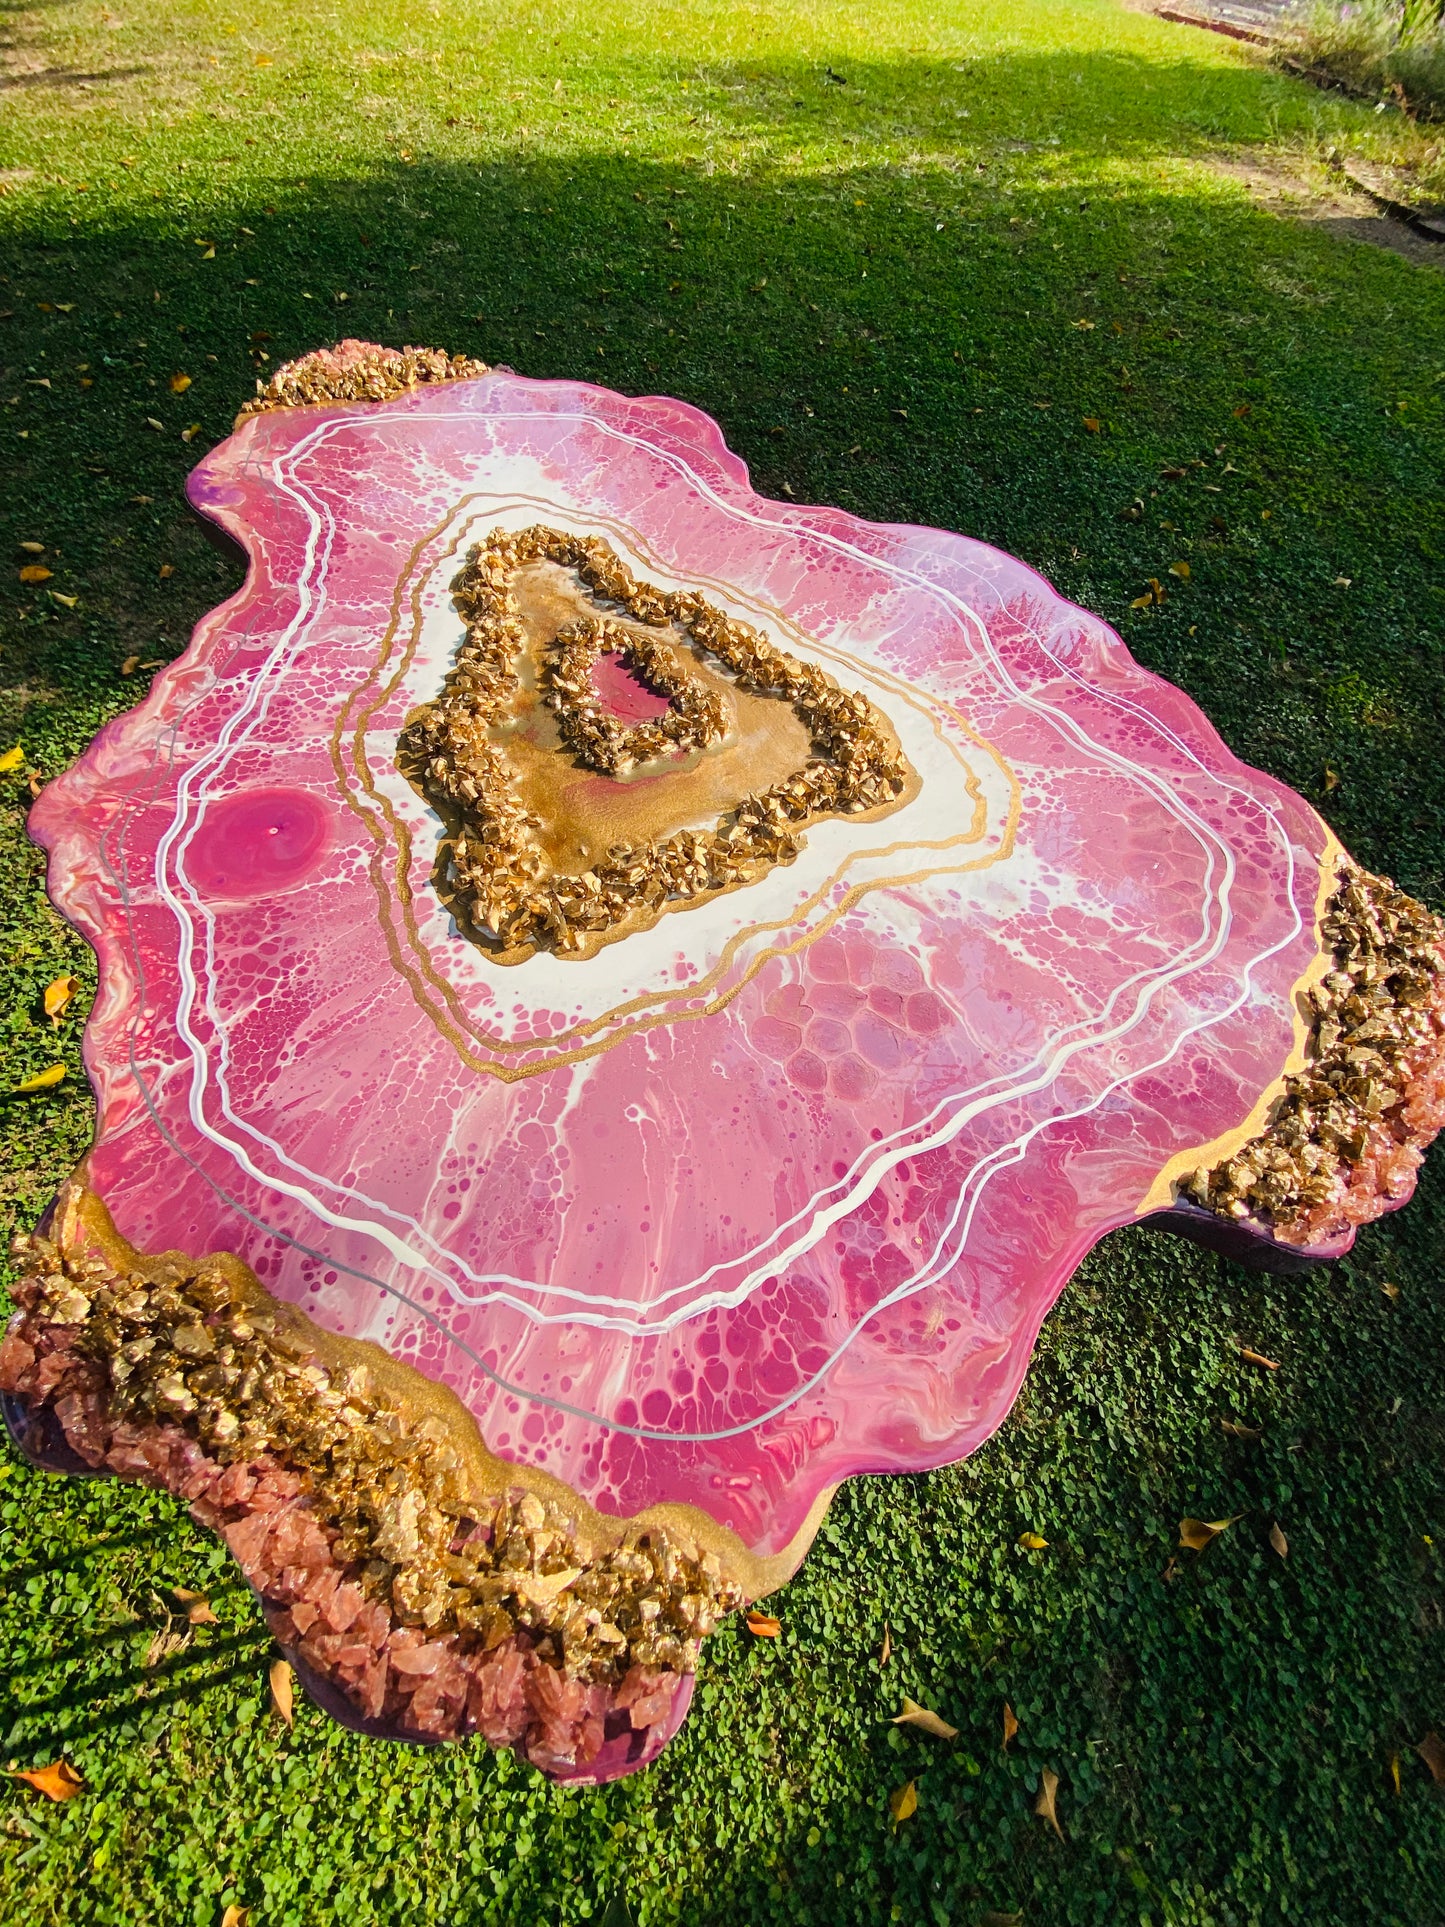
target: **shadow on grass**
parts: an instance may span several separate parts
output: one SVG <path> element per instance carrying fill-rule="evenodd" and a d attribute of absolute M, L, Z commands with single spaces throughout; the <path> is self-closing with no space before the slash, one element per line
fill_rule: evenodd
<path fill-rule="evenodd" d="M 746 177 L 624 157 L 373 163 L 371 173 L 273 181 L 249 196 L 190 174 L 187 232 L 161 212 L 65 232 L 31 232 L 3 266 L 17 303 L 4 340 L 26 439 L 8 445 L 15 535 L 60 534 L 73 612 L 40 593 L 12 623 L 14 673 L 50 767 L 74 754 L 97 718 L 135 696 L 119 664 L 168 658 L 238 574 L 178 521 L 179 486 L 199 447 L 225 433 L 234 408 L 281 360 L 344 334 L 442 345 L 535 374 L 678 395 L 713 412 L 767 494 L 834 502 L 863 515 L 959 527 L 1022 554 L 1069 595 L 1116 621 L 1140 657 L 1192 690 L 1236 749 L 1324 801 L 1327 766 L 1340 777 L 1329 807 L 1359 854 L 1423 890 L 1441 887 L 1435 732 L 1440 693 L 1425 638 L 1445 599 L 1421 552 L 1442 535 L 1438 451 L 1420 433 L 1440 409 L 1428 347 L 1445 303 L 1440 277 L 1255 209 L 1230 188 L 1140 187 L 1103 149 L 1084 159 L 1070 145 L 1111 88 L 1160 96 L 1158 140 L 1190 110 L 1201 130 L 1262 108 L 1259 75 L 1100 58 L 991 64 L 989 102 L 973 118 L 1022 116 L 1065 130 L 1029 143 L 1028 173 L 999 185 L 962 144 L 905 166 L 778 170 Z M 1183 557 L 1194 578 L 1147 618 L 1129 611 L 1143 584 Z M 864 96 L 918 94 L 926 75 L 867 75 Z"/>

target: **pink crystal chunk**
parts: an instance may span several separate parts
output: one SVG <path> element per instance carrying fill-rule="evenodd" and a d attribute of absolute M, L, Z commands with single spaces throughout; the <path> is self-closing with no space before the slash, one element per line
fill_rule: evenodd
<path fill-rule="evenodd" d="M 338 1334 L 370 1338 L 459 1394 L 495 1454 L 554 1473 L 604 1512 L 629 1515 L 662 1500 L 698 1506 L 758 1553 L 802 1555 L 822 1497 L 849 1474 L 937 1467 L 975 1450 L 1010 1408 L 1041 1321 L 1086 1250 L 1111 1229 L 1171 1204 L 1171 1184 L 1244 1126 L 1291 1061 L 1338 846 L 1308 803 L 1234 757 L 1188 697 L 1136 665 L 1116 635 L 1015 560 L 966 537 L 760 499 L 712 420 L 681 403 L 493 372 L 387 401 L 280 410 L 249 418 L 193 472 L 191 501 L 246 551 L 245 587 L 200 623 L 189 649 L 34 807 L 55 901 L 100 954 L 100 992 L 85 1044 L 101 1117 L 89 1178 L 134 1246 L 240 1253 L 270 1290 Z M 700 592 L 883 713 L 920 781 L 915 796 L 878 821 L 836 816 L 809 826 L 795 862 L 669 914 L 580 961 L 543 952 L 504 966 L 459 933 L 432 877 L 443 825 L 395 763 L 407 717 L 438 694 L 464 632 L 449 590 L 473 542 L 535 524 L 605 538 L 642 582 Z M 626 721 L 658 714 L 658 700 L 605 657 L 596 689 Z"/>

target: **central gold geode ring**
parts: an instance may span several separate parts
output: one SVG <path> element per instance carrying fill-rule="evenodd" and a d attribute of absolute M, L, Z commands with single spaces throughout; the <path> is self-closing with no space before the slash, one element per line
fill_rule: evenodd
<path fill-rule="evenodd" d="M 536 526 L 518 531 L 495 529 L 470 554 L 452 589 L 467 630 L 440 696 L 413 714 L 397 745 L 398 766 L 446 822 L 435 883 L 462 931 L 499 962 L 516 963 L 542 949 L 578 959 L 653 923 L 666 912 L 751 883 L 798 855 L 806 827 L 826 816 L 885 816 L 917 793 L 918 780 L 889 721 L 865 695 L 840 687 L 822 668 L 787 654 L 752 626 L 728 616 L 694 590 L 664 591 L 636 579 L 605 540 Z M 592 677 L 600 658 L 612 652 L 670 707 L 663 716 L 630 724 L 606 712 Z M 558 831 L 555 749 L 609 781 L 610 796 L 583 795 L 569 838 Z M 731 788 L 706 805 L 687 789 L 689 752 L 703 749 L 735 757 Z M 634 773 L 663 776 L 674 801 L 653 799 L 628 833 L 619 837 L 616 795 Z M 579 614 L 574 600 L 564 620 L 539 627 L 534 601 L 539 566 L 547 584 L 620 613 Z M 537 745 L 527 743 L 528 703 L 546 712 L 555 731 L 551 779 L 536 781 Z M 733 705 L 778 712 L 761 736 L 772 739 L 763 754 L 734 726 Z M 775 725 L 786 718 L 792 736 L 782 744 Z M 530 586 L 519 601 L 518 580 L 531 570 Z"/>
<path fill-rule="evenodd" d="M 606 775 L 621 777 L 669 752 L 682 753 L 721 741 L 727 733 L 728 719 L 721 696 L 685 670 L 676 652 L 663 641 L 641 635 L 611 620 L 597 619 L 575 623 L 560 631 L 548 652 L 546 701 L 556 714 L 563 742 L 581 760 Z M 646 688 L 669 699 L 669 713 L 655 720 L 624 724 L 606 713 L 593 685 L 593 672 L 601 657 L 615 653 Z"/>

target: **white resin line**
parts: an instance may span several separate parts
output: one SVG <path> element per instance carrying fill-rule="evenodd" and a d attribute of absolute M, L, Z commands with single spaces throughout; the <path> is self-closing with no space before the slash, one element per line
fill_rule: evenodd
<path fill-rule="evenodd" d="M 788 1261 L 799 1253 L 800 1249 L 806 1249 L 822 1235 L 832 1223 L 836 1222 L 839 1216 L 844 1215 L 852 1209 L 861 1196 L 865 1196 L 875 1186 L 881 1176 L 884 1169 L 889 1168 L 889 1164 L 909 1155 L 915 1154 L 919 1148 L 931 1148 L 931 1141 L 926 1141 L 920 1146 L 916 1140 L 911 1140 L 909 1146 L 900 1151 L 890 1160 L 886 1158 L 880 1158 L 875 1150 L 872 1156 L 865 1179 L 866 1188 L 856 1187 L 851 1195 L 845 1195 L 836 1207 L 825 1214 L 820 1214 L 819 1218 L 815 1220 L 815 1227 L 810 1238 L 806 1233 L 803 1240 L 797 1241 L 791 1249 L 783 1253 L 779 1259 L 771 1260 L 765 1265 L 759 1268 L 759 1274 L 755 1274 L 753 1278 L 744 1281 L 742 1290 L 755 1289 L 757 1284 L 762 1281 L 762 1277 L 768 1275 L 773 1271 L 779 1268 L 780 1263 Z M 286 1157 L 279 1147 L 269 1140 L 265 1139 L 263 1135 L 255 1131 L 232 1112 L 226 1096 L 223 1096 L 222 1101 L 230 1121 L 235 1127 L 245 1131 L 259 1142 L 265 1143 L 284 1162 L 290 1164 L 292 1169 L 297 1170 L 299 1175 L 311 1176 L 313 1182 L 320 1183 L 327 1182 L 313 1173 L 306 1172 L 303 1167 L 299 1167 Z M 223 1041 L 223 1053 L 225 1038 L 224 1027 L 217 1021 L 215 1011 L 210 1005 L 209 998 L 207 1004 L 208 1013 L 216 1024 L 217 1030 Z M 666 1296 L 670 1296 L 695 1289 L 698 1281 L 694 1280 L 692 1284 L 675 1287 Z M 601 1299 L 598 1295 L 590 1294 L 577 1294 L 583 1297 L 584 1301 L 594 1304 L 601 1302 L 609 1302 L 605 1299 Z M 303 502 L 302 506 L 306 509 L 313 526 L 313 534 L 318 520 L 311 508 L 310 502 Z M 513 1283 L 524 1289 L 526 1288 L 523 1281 L 511 1279 L 504 1276 L 495 1278 L 496 1283 Z M 244 1153 L 241 1154 L 247 1167 L 251 1169 L 253 1174 L 264 1181 L 264 1175 L 252 1165 L 250 1159 L 244 1157 Z M 457 1292 L 455 1286 L 448 1281 L 449 1288 L 464 1302 L 488 1302 L 489 1300 L 485 1298 L 480 1301 L 471 1301 L 466 1299 L 465 1294 Z M 193 895 L 192 899 L 210 926 L 212 922 L 204 906 L 198 902 Z M 364 1202 L 368 1204 L 375 1210 L 384 1210 L 385 1208 L 373 1200 L 356 1198 L 356 1202 Z M 1152 999 L 1152 989 L 1150 995 L 1144 999 L 1136 1017 L 1136 1021 L 1142 1016 L 1143 1010 Z M 645 1307 L 639 1304 L 633 1304 L 632 1308 L 640 1312 L 651 1309 L 660 1300 L 654 1300 L 651 1305 Z M 961 1128 L 963 1123 L 968 1121 L 968 1115 L 958 1117 L 954 1124 L 954 1130 Z M 714 1273 L 721 1269 L 735 1269 L 739 1260 L 734 1260 L 727 1266 L 718 1266 L 713 1268 Z M 1136 775 L 1145 774 L 1124 760 L 1125 769 Z M 373 1225 L 361 1224 L 354 1227 L 361 1229 L 368 1229 L 374 1232 L 380 1231 L 381 1227 Z M 435 1244 L 420 1227 L 415 1225 L 415 1221 L 412 1221 L 415 1229 L 425 1238 L 428 1243 Z M 1176 801 L 1166 791 L 1163 798 L 1167 807 Z M 995 1099 L 995 1103 L 1005 1102 L 1012 1093 L 1006 1092 Z M 1169 977 L 1184 974 L 1182 970 L 1177 969 L 1169 973 L 1167 977 L 1160 981 L 1167 981 Z M 226 1141 L 233 1154 L 240 1152 L 240 1147 Z M 1113 1037 L 1104 1037 L 1097 1041 L 1103 1042 L 1114 1041 Z M 916 1121 L 909 1129 L 916 1131 L 918 1127 Z M 803 1216 L 810 1207 L 804 1207 L 804 1211 L 798 1214 L 799 1217 Z M 734 1294 L 728 1294 L 732 1301 L 737 1302 Z M 302 451 L 300 447 L 293 453 L 298 456 Z M 404 1222 L 406 1221 L 404 1214 L 389 1214 L 402 1217 Z M 699 478 L 694 477 L 692 479 L 701 486 Z M 221 1074 L 218 1073 L 218 1084 L 221 1084 Z M 319 434 L 312 437 L 313 441 L 320 438 Z M 778 524 L 764 524 L 767 526 L 778 527 Z M 686 1315 L 696 1315 L 696 1311 L 692 1311 Z M 213 954 L 207 961 L 213 963 Z M 780 1235 L 779 1231 L 775 1231 L 773 1237 Z M 530 1311 L 531 1307 L 518 1307 Z M 1071 1051 L 1065 1054 L 1070 1056 L 1075 1053 Z M 1097 750 L 1098 745 L 1089 745 Z M 1215 954 L 1217 954 L 1218 945 L 1215 945 Z M 1063 1059 L 1057 1059 L 1056 1068 L 1058 1064 Z M 212 946 L 208 944 L 206 949 L 210 950 Z M 539 1289 L 534 1283 L 532 1289 Z M 214 1138 L 216 1134 L 207 1132 Z M 207 934 L 212 935 L 209 927 Z M 314 1204 L 318 1201 L 308 1200 Z M 1038 1088 L 1036 1084 L 1030 1088 Z M 276 478 L 280 483 L 279 474 Z M 940 1138 L 932 1141 L 942 1141 Z M 546 1290 L 546 1287 L 540 1287 L 540 1289 Z M 1221 931 L 1221 938 L 1225 932 Z M 1119 1031 L 1116 1036 L 1123 1033 Z M 870 1154 L 865 1153 L 865 1158 Z M 644 445 L 650 449 L 650 445 Z M 935 586 L 933 585 L 920 585 L 924 586 Z M 1119 759 L 1113 759 L 1117 763 Z M 1124 1028 L 1132 1028 L 1131 1025 Z M 456 1263 L 455 1258 L 451 1262 Z M 561 1288 L 564 1292 L 567 1288 Z M 625 1304 L 629 1301 L 621 1301 Z M 946 1101 L 956 1101 L 951 1099 Z M 555 1290 L 558 1288 L 550 1288 Z M 329 540 L 327 546 L 329 547 Z"/>
<path fill-rule="evenodd" d="M 880 1152 L 879 1145 L 870 1146 L 861 1155 L 849 1177 L 862 1170 L 857 1182 L 848 1187 L 825 1213 L 816 1209 L 837 1186 L 828 1187 L 770 1235 L 769 1244 L 811 1212 L 815 1213 L 810 1228 L 785 1251 L 758 1268 L 740 1287 L 726 1294 L 715 1294 L 661 1323 L 654 1322 L 643 1330 L 666 1329 L 681 1319 L 698 1315 L 713 1306 L 737 1302 L 773 1273 L 817 1242 L 829 1226 L 856 1207 L 878 1184 L 882 1174 L 908 1156 L 919 1155 L 957 1133 L 977 1113 L 1010 1100 L 1011 1097 L 1042 1088 L 1068 1058 L 1096 1043 L 1102 1047 L 1128 1032 L 1140 1021 L 1158 989 L 1213 960 L 1220 952 L 1229 930 L 1228 893 L 1233 876 L 1233 853 L 1216 831 L 1206 825 L 1168 787 L 1164 780 L 1123 756 L 1092 741 L 1087 732 L 1052 707 L 1053 705 L 1021 689 L 994 649 L 985 626 L 966 605 L 945 588 L 899 564 L 874 556 L 821 530 L 794 521 L 780 521 L 749 513 L 722 499 L 684 462 L 640 438 L 624 434 L 589 416 L 552 417 L 552 419 L 566 419 L 642 449 L 650 456 L 668 463 L 727 515 L 796 539 L 801 534 L 832 547 L 902 581 L 908 581 L 930 596 L 950 603 L 969 627 L 979 630 L 988 660 L 1012 696 L 1056 727 L 1061 728 L 1127 777 L 1140 781 L 1156 794 L 1169 812 L 1196 836 L 1207 856 L 1203 942 L 1209 926 L 1210 892 L 1207 886 L 1213 882 L 1213 853 L 1208 849 L 1211 841 L 1225 858 L 1225 875 L 1216 900 L 1222 918 L 1215 940 L 1202 957 L 1186 963 L 1178 962 L 1161 974 L 1140 1001 L 1130 1022 L 1105 1035 L 1081 1040 L 1069 1049 L 1056 1054 L 1051 1072 L 965 1109 L 930 1138 L 920 1141 L 914 1135 L 902 1146 L 895 1141 Z M 418 1255 L 380 1225 L 330 1212 L 303 1187 L 290 1185 L 259 1169 L 241 1147 L 211 1127 L 200 1104 L 207 1081 L 205 1047 L 190 1026 L 190 1013 L 199 990 L 188 954 L 182 960 L 183 974 L 187 980 L 183 1013 L 178 1012 L 178 1028 L 182 1029 L 197 1067 L 199 1088 L 193 1085 L 191 1111 L 198 1129 L 220 1148 L 227 1151 L 260 1182 L 288 1192 L 317 1213 L 324 1220 L 340 1228 L 352 1228 L 375 1237 L 398 1257 L 412 1267 L 418 1264 Z M 317 566 L 317 541 L 323 530 L 323 517 L 313 507 L 314 499 L 299 493 L 299 484 L 294 489 L 281 474 L 279 461 L 272 468 L 272 479 L 307 515 L 306 574 L 301 584 L 302 604 L 271 653 L 258 681 L 264 680 L 274 689 L 271 673 L 290 643 L 299 644 L 303 627 L 309 629 L 321 608 L 311 608 L 309 578 Z M 1235 783 L 1229 783 L 1206 768 L 1200 760 L 1160 719 L 1134 704 L 1086 684 L 1082 685 L 1106 704 L 1139 716 L 1147 725 L 1170 742 L 1216 785 L 1245 798 L 1269 820 L 1277 834 L 1283 833 L 1279 823 L 1266 802 Z M 225 1074 L 229 1053 L 224 1025 L 220 1022 L 208 995 L 202 1001 L 220 1039 L 222 1060 L 215 1077 L 222 1106 L 232 1126 L 263 1144 L 299 1174 L 329 1188 L 342 1189 L 295 1164 L 273 1142 L 233 1114 Z M 735 1269 L 746 1257 L 716 1265 L 692 1283 L 672 1288 L 649 1306 L 635 1301 L 601 1299 L 596 1294 L 574 1294 L 568 1289 L 500 1276 L 493 1277 L 497 1284 L 509 1284 L 549 1295 L 579 1296 L 588 1304 L 612 1303 L 644 1314 L 666 1298 L 694 1290 L 720 1271 Z M 217 747 L 186 775 L 184 787 L 187 792 L 196 769 L 203 769 L 204 779 L 198 797 L 198 815 L 191 836 L 204 816 L 205 805 L 210 795 L 210 775 L 216 773 L 229 761 L 233 739 L 255 704 L 253 691 L 240 711 L 228 722 Z M 479 1300 L 468 1300 L 445 1273 L 422 1261 L 420 1267 L 438 1277 L 461 1302 L 514 1304 L 516 1309 L 537 1319 L 539 1316 L 534 1306 L 516 1302 L 509 1293 L 491 1293 Z M 1285 946 L 1301 928 L 1297 907 L 1293 905 L 1293 852 L 1287 836 L 1282 837 L 1291 864 L 1291 905 L 1296 916 L 1293 930 L 1246 965 L 1243 981 L 1247 988 L 1255 966 Z M 289 452 L 289 465 L 292 467 L 328 434 L 336 432 L 349 423 L 333 418 Z M 599 1323 L 612 1329 L 635 1330 L 634 1321 L 571 1315 L 555 1320 L 541 1317 L 540 1322 Z M 177 862 L 177 875 L 192 903 L 208 925 L 207 936 L 213 937 L 214 924 L 205 905 L 196 897 L 180 861 Z M 158 852 L 158 884 L 184 930 L 189 929 L 189 921 L 165 882 L 162 872 L 164 853 Z M 1023 633 L 1070 681 L 1081 682 L 1082 679 L 1067 669 L 1033 631 L 1024 626 Z M 189 803 L 188 794 L 181 794 L 177 818 L 163 841 L 168 851 L 180 834 Z M 1181 1038 L 1221 1021 L 1239 1007 L 1240 997 L 1224 1012 L 1182 1031 Z M 951 1094 L 937 1104 L 926 1123 L 948 1105 L 959 1102 L 960 1093 Z M 352 1197 L 407 1223 L 406 1214 L 394 1213 L 373 1200 Z M 1025 1142 L 1057 1118 L 1046 1118 L 1035 1124 L 1022 1141 Z M 214 981 L 214 950 L 209 942 L 206 945 L 209 980 Z M 327 510 L 325 548 L 329 551 L 334 521 Z M 1107 1011 L 1131 985 L 1117 986 L 1106 1007 Z M 436 1242 L 419 1225 L 413 1227 L 429 1245 Z M 1143 1074 L 1141 1069 L 1130 1070 L 1123 1081 Z M 910 1134 L 917 1134 L 919 1120 L 906 1128 Z M 269 706 L 269 692 L 261 705 L 262 715 Z M 1193 944 L 1180 956 L 1187 959 Z M 1051 603 L 1059 599 L 1048 591 Z M 511 419 L 534 420 L 525 415 Z M 467 415 L 450 419 L 476 419 Z M 1149 973 L 1136 973 L 1136 981 Z M 1001 1153 L 990 1153 L 990 1162 Z M 496 422 L 497 414 L 487 418 Z M 324 599 L 324 574 L 321 590 Z"/>

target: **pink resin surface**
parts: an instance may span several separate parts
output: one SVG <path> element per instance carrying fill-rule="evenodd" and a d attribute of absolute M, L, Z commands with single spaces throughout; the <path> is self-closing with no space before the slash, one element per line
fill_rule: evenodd
<path fill-rule="evenodd" d="M 933 1467 L 973 1451 L 1008 1411 L 1042 1318 L 1090 1244 L 1140 1211 L 1167 1161 L 1242 1126 L 1295 1044 L 1294 989 L 1316 959 L 1315 911 L 1330 834 L 1303 799 L 1232 756 L 1190 699 L 1135 664 L 1115 634 L 1012 559 L 964 537 L 761 500 L 710 419 L 679 403 L 495 374 L 370 405 L 285 410 L 250 418 L 193 473 L 190 495 L 250 556 L 245 588 L 200 624 L 188 651 L 33 809 L 55 900 L 100 953 L 100 992 L 85 1044 L 101 1117 L 89 1177 L 137 1247 L 237 1251 L 272 1290 L 336 1332 L 372 1338 L 460 1393 L 496 1454 L 551 1470 L 605 1511 L 630 1514 L 659 1499 L 695 1503 L 765 1554 L 788 1547 L 822 1492 L 850 1473 Z M 878 822 L 817 822 L 796 862 L 574 961 L 543 953 L 507 968 L 459 935 L 431 886 L 440 823 L 394 765 L 407 714 L 436 696 L 464 630 L 448 590 L 472 541 L 535 523 L 605 537 L 641 580 L 702 593 L 885 711 L 922 783 L 917 797 Z M 597 687 L 619 713 L 654 714 L 656 701 L 608 661 Z"/>

